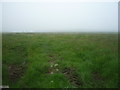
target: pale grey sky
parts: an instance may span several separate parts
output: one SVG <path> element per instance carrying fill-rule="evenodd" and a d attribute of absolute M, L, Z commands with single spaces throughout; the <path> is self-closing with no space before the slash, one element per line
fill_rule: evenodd
<path fill-rule="evenodd" d="M 0 3 L 0 32 L 2 32 L 2 3 Z"/>
<path fill-rule="evenodd" d="M 92 2 L 86 3 L 88 2 L 75 3 L 71 3 L 67 2 L 63 3 L 54 3 L 56 2 L 50 3 L 36 3 L 38 2 L 32 3 L 29 2 L 25 3 L 16 2 L 18 3 L 10 2 L 12 3 L 7 2 L 9 3 L 2 3 L 2 31 L 5 32 L 51 32 L 51 31 L 55 32 L 59 31 L 64 32 L 72 32 L 76 31 L 83 32 L 89 32 L 93 31 L 97 32 L 117 32 L 118 30 L 118 3 L 116 2 Z M 1 5 L 0 3 L 0 7 L 1 9 Z"/>

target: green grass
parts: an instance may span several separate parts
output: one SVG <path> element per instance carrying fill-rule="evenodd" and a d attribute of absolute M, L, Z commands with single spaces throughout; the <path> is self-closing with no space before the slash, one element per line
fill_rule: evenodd
<path fill-rule="evenodd" d="M 118 35 L 116 34 L 109 33 L 103 34 L 98 33 L 84 34 L 59 34 L 50 33 L 32 34 L 33 33 L 29 34 L 22 33 L 20 34 L 3 34 L 2 39 L 2 60 L 3 58 L 2 63 L 3 72 L 2 70 L 3 78 L 3 85 L 9 85 L 10 88 L 25 88 L 23 87 L 30 88 L 78 88 L 76 87 L 85 88 L 113 88 L 118 87 Z M 14 82 L 14 81 L 10 79 L 10 71 L 9 69 L 11 65 L 15 65 L 17 66 L 21 65 L 25 66 L 23 75 L 20 77 Z M 78 75 L 77 79 L 79 79 L 82 84 L 81 86 L 77 86 L 70 82 L 69 78 L 62 73 L 62 71 L 66 68 L 70 68 L 75 70 L 71 73 Z M 50 68 L 51 64 L 50 64 L 49 60 L 54 60 L 57 65 L 58 63 L 58 66 L 59 72 L 55 72 L 54 74 L 47 73 Z M 26 63 L 23 65 L 24 61 Z"/>

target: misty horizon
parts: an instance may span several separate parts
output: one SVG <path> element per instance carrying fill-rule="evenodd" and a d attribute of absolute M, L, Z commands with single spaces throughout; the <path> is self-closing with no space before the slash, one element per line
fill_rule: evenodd
<path fill-rule="evenodd" d="M 82 3 L 15 3 L 11 2 L 13 3 L 2 3 L 2 32 L 118 32 L 118 4 L 115 2 L 100 2 Z"/>

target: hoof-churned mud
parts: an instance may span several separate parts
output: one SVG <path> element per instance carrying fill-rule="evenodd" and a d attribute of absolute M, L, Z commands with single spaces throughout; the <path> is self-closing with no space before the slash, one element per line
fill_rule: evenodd
<path fill-rule="evenodd" d="M 19 65 L 10 65 L 8 69 L 9 71 L 9 79 L 13 82 L 15 82 L 24 75 L 26 67 L 25 62 L 23 64 Z"/>
<path fill-rule="evenodd" d="M 49 66 L 48 72 L 49 74 L 53 74 L 59 72 L 59 65 L 56 63 L 57 59 L 56 55 L 49 55 L 50 60 L 48 61 L 50 65 L 50 68 Z"/>
<path fill-rule="evenodd" d="M 80 80 L 80 75 L 79 77 L 76 73 L 75 75 L 75 70 L 70 68 L 64 68 L 64 70 L 62 72 L 68 79 L 70 83 L 76 86 L 76 87 L 80 87 L 83 86 L 83 83 L 81 79 Z"/>

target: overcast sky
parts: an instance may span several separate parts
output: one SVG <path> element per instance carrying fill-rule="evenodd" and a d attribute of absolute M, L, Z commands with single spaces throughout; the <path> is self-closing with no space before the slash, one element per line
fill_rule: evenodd
<path fill-rule="evenodd" d="M 18 2 L 16 3 L 13 2 L 9 3 L 2 3 L 2 7 L 0 3 L 0 8 L 2 8 L 2 31 L 5 32 L 58 32 L 56 31 L 64 32 L 62 31 L 69 32 L 78 32 L 76 31 L 83 32 L 89 32 L 93 31 L 98 32 L 117 32 L 118 30 L 118 3 L 116 2 L 84 2 L 75 3 L 77 2 L 71 3 L 67 2 L 55 3 L 57 2 L 49 3 L 44 3 L 46 2 L 39 3 L 35 2 L 29 3 L 31 2 L 23 3 Z"/>

